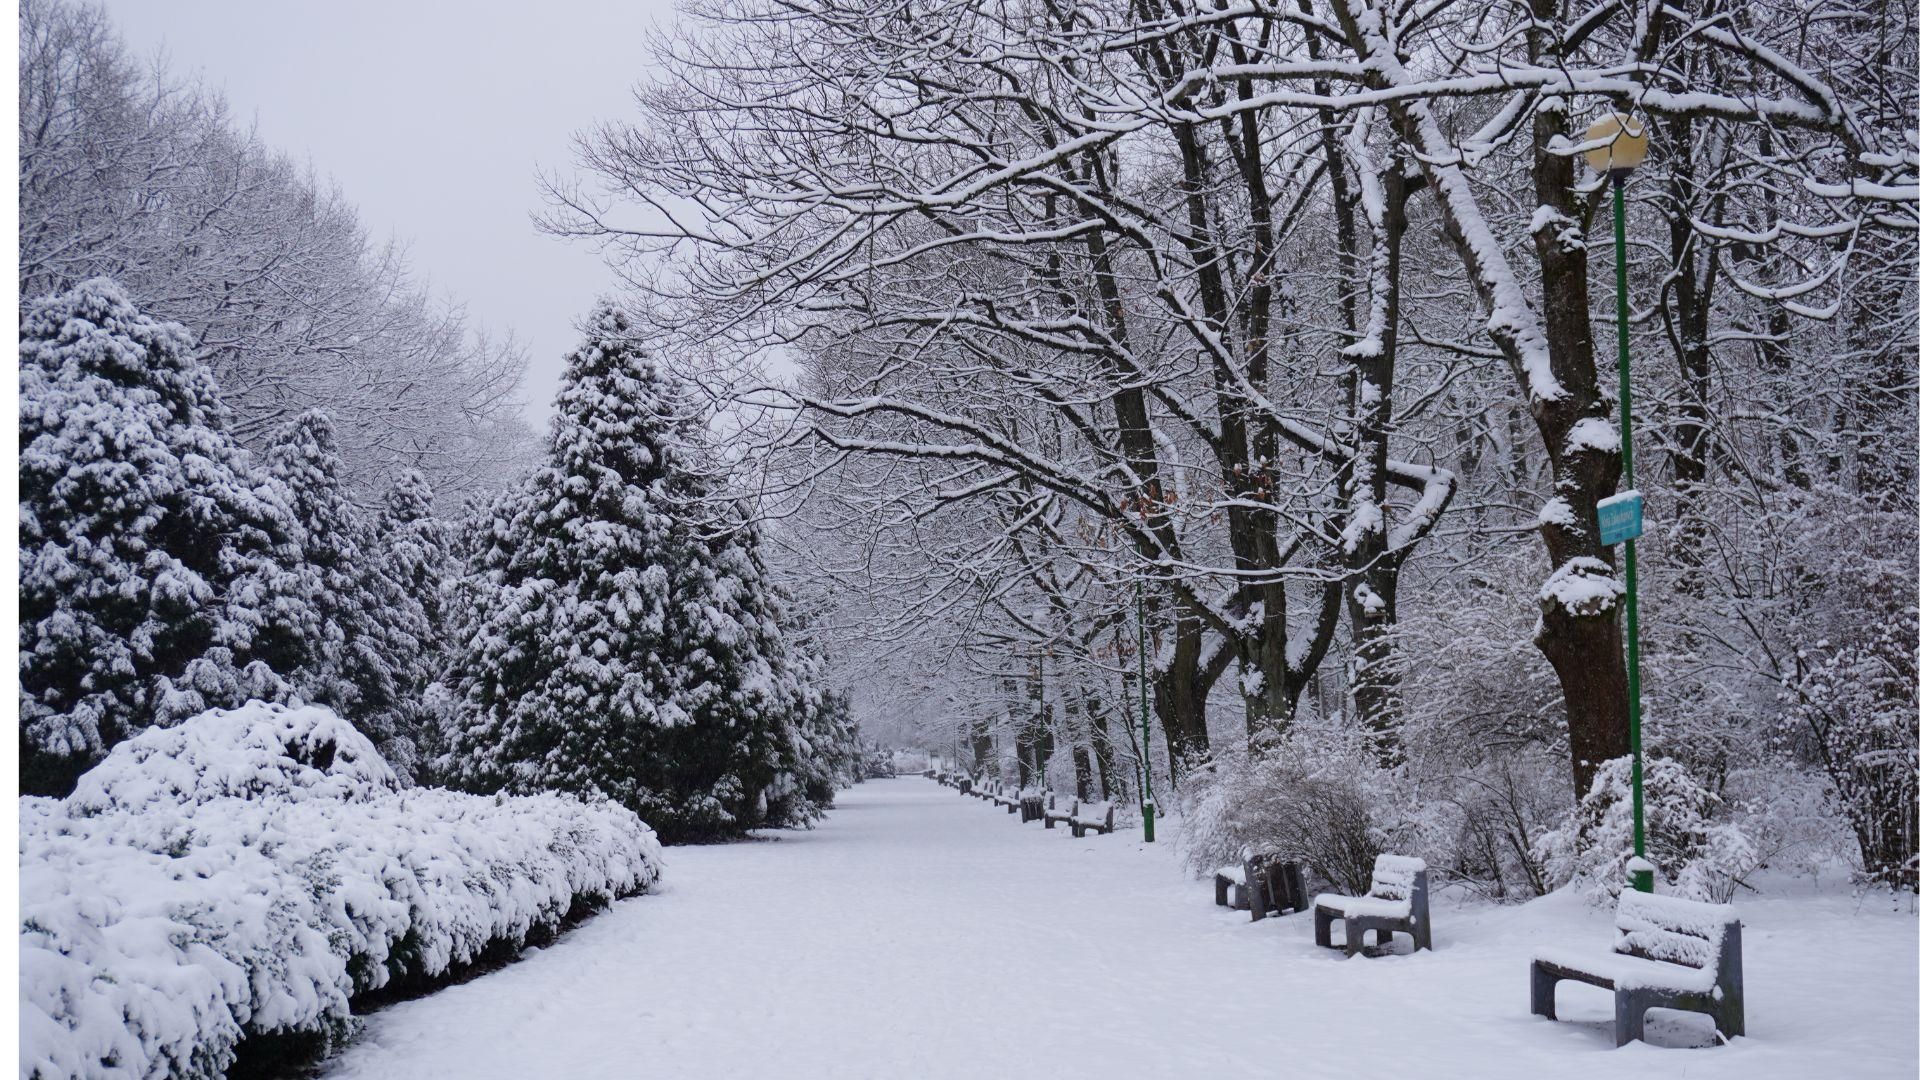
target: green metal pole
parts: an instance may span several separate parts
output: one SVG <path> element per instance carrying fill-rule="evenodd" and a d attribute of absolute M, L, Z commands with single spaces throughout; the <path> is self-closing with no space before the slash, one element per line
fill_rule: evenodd
<path fill-rule="evenodd" d="M 1635 856 L 1643 865 L 1646 859 L 1643 786 L 1642 721 L 1639 669 L 1636 540 L 1625 540 L 1626 622 L 1630 735 L 1633 761 L 1632 770 L 1633 835 Z M 1628 291 L 1624 189 L 1628 170 L 1612 170 L 1614 225 L 1619 390 L 1621 416 L 1622 458 L 1627 490 L 1635 487 L 1632 448 L 1632 400 L 1630 382 Z M 1637 868 L 1630 876 L 1633 889 L 1650 893 L 1653 888 L 1651 871 Z"/>
<path fill-rule="evenodd" d="M 1155 808 L 1151 784 L 1150 728 L 1149 719 L 1150 710 L 1147 677 L 1144 582 L 1137 583 L 1139 675 L 1141 698 L 1141 730 L 1143 797 L 1142 812 L 1145 842 L 1154 843 Z"/>

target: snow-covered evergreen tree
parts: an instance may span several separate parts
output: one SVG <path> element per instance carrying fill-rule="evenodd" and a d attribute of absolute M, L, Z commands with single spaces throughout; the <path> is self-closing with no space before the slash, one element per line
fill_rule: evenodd
<path fill-rule="evenodd" d="M 21 323 L 20 461 L 22 790 L 63 794 L 80 772 L 133 730 L 255 697 L 279 701 L 291 693 L 283 675 L 303 664 L 315 618 L 299 563 L 300 526 L 284 487 L 260 471 L 228 434 L 227 414 L 208 369 L 190 358 L 190 343 L 181 328 L 144 317 L 112 281 L 96 279 L 28 304 Z"/>
<path fill-rule="evenodd" d="M 449 641 L 448 590 L 452 555 L 450 529 L 434 515 L 434 492 L 427 478 L 417 470 L 404 471 L 388 491 L 369 546 L 379 554 L 372 584 L 379 605 L 376 629 L 383 654 L 389 657 L 396 696 L 386 715 L 372 723 L 393 733 L 383 753 L 402 775 L 417 776 L 429 756 L 438 751 L 439 731 L 447 713 L 447 695 L 441 681 L 447 670 Z"/>
<path fill-rule="evenodd" d="M 478 790 L 553 788 L 614 798 L 638 811 L 668 839 L 710 838 L 756 825 L 807 821 L 815 810 L 809 799 L 783 797 L 800 783 L 792 769 L 802 752 L 799 731 L 809 694 L 782 641 L 776 596 L 757 552 L 757 534 L 702 474 L 704 422 L 681 382 L 640 345 L 625 314 L 604 304 L 589 318 L 586 341 L 568 358 L 546 465 L 498 503 L 476 550 L 471 575 L 485 579 L 458 667 L 463 712 L 441 764 L 448 780 Z"/>
<path fill-rule="evenodd" d="M 278 433 L 267 455 L 269 469 L 288 489 L 304 532 L 303 559 L 319 586 L 314 602 L 320 623 L 307 663 L 294 678 L 308 700 L 329 705 L 373 739 L 383 753 L 408 777 L 414 772 L 413 742 L 406 727 L 412 673 L 408 667 L 423 651 L 424 614 L 399 575 L 394 551 L 350 498 L 333 425 L 323 412 L 309 409 Z"/>

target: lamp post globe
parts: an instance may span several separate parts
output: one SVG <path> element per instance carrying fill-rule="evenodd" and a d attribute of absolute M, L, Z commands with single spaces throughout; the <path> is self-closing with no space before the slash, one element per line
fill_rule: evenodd
<path fill-rule="evenodd" d="M 1585 156 L 1589 166 L 1597 172 L 1612 176 L 1618 173 L 1629 173 L 1643 163 L 1647 155 L 1649 142 L 1643 122 L 1636 118 L 1618 113 L 1608 113 L 1590 126 L 1583 141 L 1589 144 L 1599 143 L 1586 151 Z"/>

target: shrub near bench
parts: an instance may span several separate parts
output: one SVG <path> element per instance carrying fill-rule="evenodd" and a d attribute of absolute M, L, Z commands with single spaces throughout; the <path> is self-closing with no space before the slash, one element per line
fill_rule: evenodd
<path fill-rule="evenodd" d="M 1627 890 L 1620 895 L 1616 912 L 1616 935 L 1612 954 L 1550 947 L 1537 952 L 1531 968 L 1531 1006 L 1533 1014 L 1556 1019 L 1554 994 L 1557 983 L 1568 978 L 1615 992 L 1615 1045 L 1644 1038 L 1645 1012 L 1652 1007 L 1700 1012 L 1712 1017 L 1720 1034 L 1727 1038 L 1744 1035 L 1744 994 L 1741 955 L 1741 924 L 1733 905 L 1712 904 Z"/>

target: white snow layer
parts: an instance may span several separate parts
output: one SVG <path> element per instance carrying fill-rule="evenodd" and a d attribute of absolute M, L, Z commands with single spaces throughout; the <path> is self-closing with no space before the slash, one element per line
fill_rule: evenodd
<path fill-rule="evenodd" d="M 1179 866 L 1180 817 L 1160 820 L 1156 844 L 1143 844 L 1137 823 L 1081 840 L 917 777 L 869 781 L 845 792 L 819 828 L 765 842 L 675 849 L 671 882 L 649 895 L 620 903 L 538 953 L 488 976 L 380 1010 L 325 1073 L 331 1080 L 625 1080 L 637 1077 L 712 1080 L 973 1080 L 985 1076 L 1151 1080 L 1285 1076 L 1522 1080 L 1912 1078 L 1919 1048 L 1915 920 L 1905 900 L 1781 879 L 1741 903 L 1749 1036 L 1718 1047 L 1704 1017 L 1659 1011 L 1649 1018 L 1648 1043 L 1612 1046 L 1613 995 L 1578 983 L 1559 987 L 1560 1023 L 1528 1015 L 1528 972 L 1533 950 L 1554 944 L 1605 957 L 1614 943 L 1614 913 L 1569 890 L 1521 906 L 1466 902 L 1445 889 L 1432 897 L 1434 951 L 1355 959 L 1314 945 L 1310 914 L 1263 919 L 1213 906 L 1212 878 L 1192 879 Z"/>
<path fill-rule="evenodd" d="M 652 831 L 627 809 L 559 796 L 489 797 L 431 789 L 396 790 L 393 774 L 365 737 L 325 709 L 256 704 L 205 713 L 173 729 L 154 729 L 118 745 L 68 800 L 20 799 L 20 1028 L 22 1078 L 218 1076 L 245 1035 L 269 1032 L 310 1034 L 328 1042 L 351 1028 L 349 997 L 404 977 L 433 977 L 471 960 L 492 943 L 522 944 L 534 930 L 552 930 L 575 907 L 645 891 L 660 877 L 660 852 Z"/>
<path fill-rule="evenodd" d="M 1605 613 L 1625 591 L 1625 586 L 1613 573 L 1613 569 L 1600 559 L 1582 556 L 1571 559 L 1557 568 L 1542 586 L 1539 599 L 1544 603 L 1556 603 L 1574 615 L 1589 616 Z"/>

